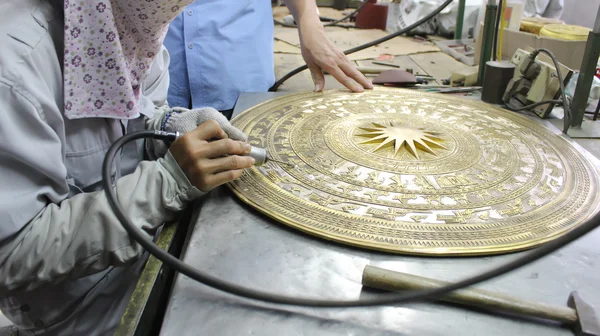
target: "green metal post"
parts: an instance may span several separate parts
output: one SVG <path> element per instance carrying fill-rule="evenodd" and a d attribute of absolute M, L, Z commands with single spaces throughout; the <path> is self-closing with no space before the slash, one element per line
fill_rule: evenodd
<path fill-rule="evenodd" d="M 497 5 L 494 0 L 489 0 L 486 8 L 486 12 L 484 21 L 483 34 L 482 33 L 483 39 L 481 45 L 481 50 L 479 64 L 478 77 L 478 81 L 479 85 L 483 85 L 483 81 L 486 63 L 491 59 L 492 48 L 494 37 L 494 32 L 497 8 Z"/>
<path fill-rule="evenodd" d="M 459 0 L 458 11 L 457 15 L 455 32 L 454 37 L 455 40 L 459 40 L 462 39 L 462 32 L 463 28 L 464 16 L 466 4 L 466 0 Z"/>
<path fill-rule="evenodd" d="M 600 7 L 599 9 L 593 30 L 589 33 L 577 83 L 571 107 L 571 112 L 572 116 L 571 123 L 571 127 L 581 127 L 582 124 L 589 95 L 595 74 L 600 53 Z"/>

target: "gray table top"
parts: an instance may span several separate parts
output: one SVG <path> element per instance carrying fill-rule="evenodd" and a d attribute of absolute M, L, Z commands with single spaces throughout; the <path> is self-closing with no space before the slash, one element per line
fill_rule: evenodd
<path fill-rule="evenodd" d="M 196 212 L 194 229 L 183 258 L 186 263 L 226 280 L 255 289 L 297 296 L 334 299 L 354 299 L 372 296 L 375 292 L 362 288 L 361 277 L 364 266 L 369 264 L 390 269 L 448 281 L 456 281 L 516 258 L 520 253 L 491 257 L 435 258 L 403 256 L 366 251 L 329 242 L 294 230 L 263 216 L 236 199 L 228 189 L 224 187 L 213 191 Z M 316 309 L 274 305 L 240 298 L 210 288 L 178 274 L 160 334 L 165 335 L 432 335 L 483 335 L 488 336 L 515 335 L 572 335 L 571 331 L 552 325 L 504 317 L 439 303 L 423 303 L 400 306 L 342 309 Z M 484 283 L 476 287 L 506 293 L 525 299 L 564 306 L 570 292 L 576 289 L 589 304 L 600 310 L 600 247 L 600 230 L 596 230 L 561 250 L 521 269 Z M 279 94 L 242 94 L 234 115 L 251 106 Z"/>

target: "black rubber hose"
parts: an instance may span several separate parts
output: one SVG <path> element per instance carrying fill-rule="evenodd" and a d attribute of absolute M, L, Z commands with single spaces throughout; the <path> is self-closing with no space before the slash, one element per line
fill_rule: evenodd
<path fill-rule="evenodd" d="M 296 28 L 297 28 L 297 25 L 293 24 L 288 24 L 284 22 L 277 20 L 273 19 L 274 23 L 285 27 Z M 345 24 L 335 23 L 337 24 L 333 24 L 323 25 L 326 26 L 334 26 L 344 28 L 356 28 L 354 25 L 350 24 Z"/>
<path fill-rule="evenodd" d="M 408 291 L 401 293 L 386 293 L 373 298 L 356 300 L 323 300 L 285 296 L 243 287 L 220 279 L 191 267 L 160 248 L 144 235 L 130 220 L 117 200 L 111 177 L 111 169 L 115 156 L 125 144 L 138 139 L 147 138 L 153 138 L 173 141 L 175 134 L 156 131 L 141 131 L 128 134 L 119 139 L 111 145 L 104 159 L 102 170 L 104 188 L 109 204 L 125 229 L 135 241 L 167 266 L 184 275 L 204 284 L 219 290 L 243 297 L 277 304 L 316 307 L 360 307 L 382 305 L 394 305 L 412 302 L 434 300 L 453 291 L 476 284 L 507 273 L 539 259 L 561 248 L 598 227 L 600 223 L 600 213 L 598 213 L 585 223 L 569 231 L 565 234 L 508 263 L 467 279 L 442 287 L 428 290 Z"/>
<path fill-rule="evenodd" d="M 552 64 L 553 62 L 556 69 L 556 75 L 558 76 L 558 80 L 560 84 L 560 92 L 562 96 L 563 105 L 563 109 L 565 113 L 563 117 L 563 132 L 565 135 L 569 131 L 569 127 L 571 127 L 571 107 L 567 98 L 567 91 L 565 88 L 565 79 L 562 75 L 562 71 L 560 69 L 560 64 L 552 52 L 548 49 L 540 48 L 533 52 L 542 52 L 547 55 L 552 59 Z M 537 54 L 533 57 L 537 56 Z"/>
<path fill-rule="evenodd" d="M 445 8 L 455 0 L 446 0 L 445 2 L 429 14 L 411 25 L 394 33 L 388 35 L 378 39 L 356 47 L 344 51 L 344 55 L 348 55 L 370 47 L 387 41 L 408 32 L 433 18 Z M 281 85 L 290 78 L 299 73 L 309 68 L 306 64 L 292 71 L 287 74 L 277 81 L 268 91 L 271 92 L 276 92 Z"/>
<path fill-rule="evenodd" d="M 558 81 L 559 81 L 562 98 L 564 114 L 563 121 L 564 119 L 563 128 L 563 133 L 566 135 L 570 127 L 572 115 L 571 112 L 569 102 L 567 99 L 565 86 L 560 64 L 554 54 L 550 50 L 543 48 L 539 48 L 534 51 L 531 55 L 534 61 L 540 52 L 547 54 L 552 60 L 557 73 Z"/>
<path fill-rule="evenodd" d="M 340 26 L 346 28 L 350 28 L 355 26 L 347 25 L 339 25 L 339 23 L 348 19 L 352 17 L 362 10 L 364 6 L 369 2 L 365 1 L 352 12 L 342 18 L 336 20 L 332 20 L 324 25 L 325 26 Z M 283 26 L 288 27 L 296 27 L 297 29 L 297 25 L 293 24 L 288 24 L 284 22 L 280 21 L 274 19 L 274 22 Z"/>

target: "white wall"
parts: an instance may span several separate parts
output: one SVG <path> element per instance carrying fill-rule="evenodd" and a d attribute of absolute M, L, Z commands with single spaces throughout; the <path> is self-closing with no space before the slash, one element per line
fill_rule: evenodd
<path fill-rule="evenodd" d="M 596 18 L 600 4 L 600 0 L 564 0 L 564 10 L 563 15 L 561 19 L 568 24 L 578 25 L 587 27 L 592 29 Z"/>

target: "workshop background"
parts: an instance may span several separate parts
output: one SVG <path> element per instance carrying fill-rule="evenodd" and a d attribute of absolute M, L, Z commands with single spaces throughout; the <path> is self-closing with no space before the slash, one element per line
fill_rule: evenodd
<path fill-rule="evenodd" d="M 561 20 L 568 24 L 574 24 L 592 28 L 596 16 L 597 10 L 600 4 L 600 0 L 565 0 L 565 8 Z"/>
<path fill-rule="evenodd" d="M 459 82 L 463 79 L 477 73 L 481 37 L 479 29 L 483 24 L 487 0 L 466 0 L 466 6 L 461 40 L 454 40 L 458 5 L 457 0 L 430 22 L 412 31 L 412 36 L 399 37 L 348 56 L 364 73 L 374 69 L 381 71 L 387 67 L 376 63 L 383 62 L 393 63 L 401 69 L 407 69 L 417 75 L 429 76 L 429 85 L 444 85 L 450 78 Z M 377 12 L 361 13 L 372 18 L 366 24 L 364 19 L 360 28 L 356 28 L 356 19 L 340 22 L 345 27 L 334 26 L 326 27 L 327 35 L 335 45 L 344 50 L 364 44 L 407 26 L 425 15 L 441 4 L 443 0 L 377 0 L 377 6 L 387 6 L 386 15 Z M 582 41 L 564 41 L 568 44 L 545 45 L 531 45 L 531 34 L 524 31 L 531 28 L 519 21 L 526 16 L 518 12 L 506 29 L 513 30 L 513 34 L 505 34 L 504 41 L 499 40 L 503 60 L 510 60 L 518 49 L 546 47 L 556 54 L 560 62 L 574 71 L 567 88 L 568 93 L 573 94 L 586 43 L 587 31 Z M 279 6 L 275 2 L 273 9 L 275 23 L 275 71 L 277 80 L 304 63 L 300 51 L 297 29 L 284 24 L 293 22 L 287 8 L 283 5 Z M 564 8 L 560 19 L 547 21 L 577 26 L 592 30 L 600 4 L 600 0 L 564 0 Z M 320 0 L 318 4 L 321 17 L 336 19 L 343 18 L 355 10 L 363 2 L 354 0 L 348 1 Z M 304 71 L 285 82 L 277 91 L 286 92 L 303 91 L 313 89 L 312 79 L 309 71 Z M 600 94 L 600 79 L 596 76 L 584 120 L 591 122 Z M 574 140 L 596 156 L 600 156 L 600 144 L 595 136 L 586 135 Z M 470 56 L 458 55 L 447 48 L 464 42 L 470 49 Z M 562 108 L 554 108 L 553 115 L 549 117 L 558 128 L 562 122 Z M 513 12 L 523 11 L 525 0 L 507 0 L 508 5 L 516 8 Z M 341 88 L 343 86 L 327 75 L 325 89 Z M 454 93 L 463 96 L 481 95 L 479 91 Z M 345 3 L 345 10 L 339 10 L 333 7 L 341 8 L 335 3 Z M 593 135 L 600 127 L 595 121 Z M 367 75 L 372 79 L 377 75 L 376 71 Z"/>

